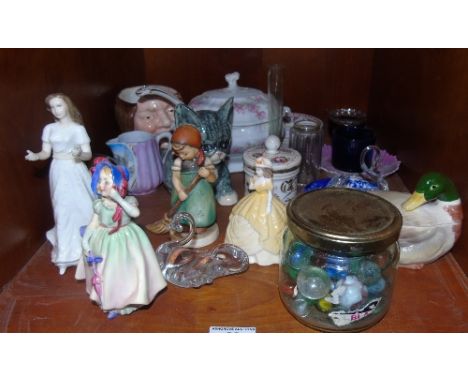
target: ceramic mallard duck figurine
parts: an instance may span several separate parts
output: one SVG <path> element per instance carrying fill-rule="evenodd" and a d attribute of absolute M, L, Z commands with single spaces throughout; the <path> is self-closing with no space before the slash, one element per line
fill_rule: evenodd
<path fill-rule="evenodd" d="M 461 233 L 463 214 L 460 197 L 452 181 L 442 174 L 434 172 L 424 174 L 417 184 L 415 192 L 411 195 L 407 193 L 390 191 L 372 191 L 376 194 L 394 204 L 401 211 L 403 218 L 403 226 L 399 237 L 400 253 L 400 265 L 416 269 L 422 268 L 425 264 L 433 261 L 445 254 L 451 249 Z"/>

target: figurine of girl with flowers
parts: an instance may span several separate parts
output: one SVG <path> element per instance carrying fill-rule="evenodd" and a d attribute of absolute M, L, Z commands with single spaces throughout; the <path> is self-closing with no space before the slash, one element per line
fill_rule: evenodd
<path fill-rule="evenodd" d="M 140 215 L 137 198 L 127 195 L 128 171 L 125 167 L 115 165 L 105 158 L 97 158 L 92 169 L 92 174 L 91 188 L 98 198 L 93 204 L 94 214 L 84 233 L 82 244 L 84 252 L 83 261 L 79 264 L 76 274 L 76 279 L 86 279 L 86 289 L 91 299 L 97 303 L 110 319 L 120 315 L 130 314 L 141 306 L 150 304 L 157 294 L 167 285 L 161 271 L 153 248 L 144 231 L 132 220 Z"/>

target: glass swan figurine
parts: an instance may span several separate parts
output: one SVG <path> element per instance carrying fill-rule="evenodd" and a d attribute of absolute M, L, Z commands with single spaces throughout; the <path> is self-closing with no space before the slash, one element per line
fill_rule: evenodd
<path fill-rule="evenodd" d="M 179 235 L 176 240 L 170 241 L 162 244 L 157 248 L 156 253 L 163 274 L 166 280 L 171 283 L 180 287 L 189 288 L 197 288 L 205 284 L 210 284 L 217 278 L 243 272 L 249 267 L 249 258 L 246 252 L 234 245 L 228 244 L 221 244 L 211 249 L 197 249 L 183 247 L 191 241 L 194 234 L 195 224 L 193 217 L 189 213 L 183 212 L 179 212 L 174 215 L 170 224 L 171 230 Z M 185 225 L 188 225 L 189 231 L 182 233 Z"/>

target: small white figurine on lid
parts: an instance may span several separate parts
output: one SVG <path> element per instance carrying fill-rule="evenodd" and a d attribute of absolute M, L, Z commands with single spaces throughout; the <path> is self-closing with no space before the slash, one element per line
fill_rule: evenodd
<path fill-rule="evenodd" d="M 31 161 L 46 160 L 52 155 L 53 159 L 50 167 L 49 180 L 51 198 L 54 214 L 55 226 L 45 234 L 47 238 L 53 247 L 51 255 L 51 260 L 59 269 L 60 274 L 63 275 L 68 267 L 76 265 L 81 257 L 81 246 L 80 227 L 89 223 L 92 213 L 93 194 L 90 188 L 91 177 L 87 168 L 83 162 L 91 159 L 90 139 L 84 127 L 81 115 L 68 96 L 58 93 L 46 97 L 45 102 L 49 110 L 55 118 L 55 122 L 49 124 L 44 127 L 42 135 L 42 150 L 37 153 L 27 150 L 26 160 Z"/>
<path fill-rule="evenodd" d="M 129 176 L 128 169 L 123 166 L 115 166 L 105 158 L 101 157 L 95 159 L 91 187 L 99 197 L 94 203 L 94 214 L 84 233 L 82 244 L 84 253 L 83 259 L 78 265 L 75 277 L 79 279 L 86 279 L 86 288 L 91 300 L 95 301 L 107 315 L 110 320 L 120 315 L 130 314 L 140 307 L 151 303 L 155 297 L 167 284 L 163 276 L 151 243 L 144 232 L 132 219 L 138 217 L 140 213 L 137 199 L 133 196 L 127 196 L 127 188 Z"/>
<path fill-rule="evenodd" d="M 272 164 L 268 158 L 262 156 L 256 159 L 256 173 L 250 180 L 249 189 L 255 191 L 242 198 L 233 209 L 230 215 L 226 235 L 225 242 L 239 246 L 248 254 L 250 263 L 257 263 L 264 266 L 278 264 L 282 247 L 282 237 L 287 225 L 286 209 L 284 204 L 279 199 L 273 195 Z"/>

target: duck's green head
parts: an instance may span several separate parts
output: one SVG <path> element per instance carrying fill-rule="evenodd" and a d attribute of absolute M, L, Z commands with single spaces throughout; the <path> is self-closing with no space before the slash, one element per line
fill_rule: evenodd
<path fill-rule="evenodd" d="M 414 210 L 416 208 L 425 203 L 436 199 L 447 202 L 459 199 L 459 195 L 452 181 L 447 177 L 440 173 L 435 172 L 431 172 L 423 175 L 417 183 L 415 191 L 409 199 L 403 204 L 403 208 L 408 211 Z"/>

